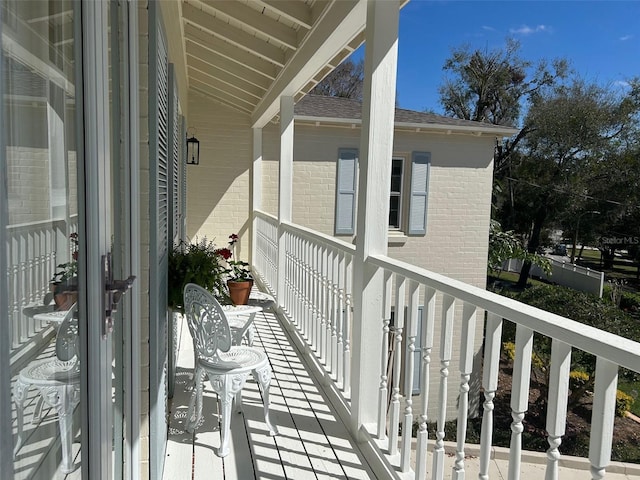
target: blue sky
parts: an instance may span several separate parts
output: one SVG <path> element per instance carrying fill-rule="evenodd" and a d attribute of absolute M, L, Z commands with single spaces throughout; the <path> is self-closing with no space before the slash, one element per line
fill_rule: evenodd
<path fill-rule="evenodd" d="M 564 57 L 569 60 L 572 68 L 583 78 L 607 85 L 617 85 L 634 76 L 640 76 L 640 0 L 620 1 L 443 1 L 412 0 L 400 11 L 400 27 L 398 73 L 398 99 L 400 107 L 421 111 L 427 109 L 442 113 L 437 90 L 443 79 L 442 67 L 452 48 L 467 43 L 474 47 L 492 49 L 504 46 L 507 36 L 520 40 L 522 58 L 532 61 Z"/>

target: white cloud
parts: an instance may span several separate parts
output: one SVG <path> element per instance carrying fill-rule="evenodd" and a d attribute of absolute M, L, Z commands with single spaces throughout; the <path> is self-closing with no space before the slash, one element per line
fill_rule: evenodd
<path fill-rule="evenodd" d="M 481 28 L 486 31 L 496 31 L 496 29 L 490 26 L 484 25 L 483 24 Z"/>
<path fill-rule="evenodd" d="M 551 30 L 549 26 L 543 25 L 538 25 L 534 27 L 531 27 L 527 25 L 523 25 L 519 28 L 511 28 L 509 33 L 523 35 L 528 35 L 536 33 L 545 32 L 550 32 Z"/>
<path fill-rule="evenodd" d="M 620 41 L 625 41 L 629 40 L 633 38 L 633 35 L 625 35 L 619 38 Z"/>
<path fill-rule="evenodd" d="M 619 80 L 614 82 L 614 86 L 624 89 L 630 88 L 630 84 L 626 81 Z"/>

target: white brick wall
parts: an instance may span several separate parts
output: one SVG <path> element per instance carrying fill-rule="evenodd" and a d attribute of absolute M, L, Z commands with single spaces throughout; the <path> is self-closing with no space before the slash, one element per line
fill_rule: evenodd
<path fill-rule="evenodd" d="M 480 287 L 485 288 L 493 163 L 493 138 L 406 132 L 397 132 L 394 144 L 394 155 L 405 157 L 405 194 L 408 190 L 412 151 L 431 151 L 427 235 L 409 236 L 403 245 L 389 245 L 389 256 L 454 278 Z M 359 128 L 301 126 L 295 125 L 293 221 L 332 236 L 334 228 L 336 165 L 338 149 L 346 147 L 359 148 L 360 132 Z M 277 214 L 278 182 L 279 130 L 277 126 L 270 126 L 264 130 L 263 160 L 263 207 L 268 213 Z M 450 416 L 455 415 L 460 381 L 458 366 L 461 305 L 456 316 L 453 358 L 450 366 L 448 411 Z M 439 340 L 440 330 L 436 327 L 432 357 L 430 418 L 435 418 L 439 385 Z M 479 353 L 482 341 L 482 311 L 478 316 L 475 344 L 475 351 Z M 479 377 L 471 379 L 472 390 L 479 391 Z M 438 325 L 442 316 L 439 301 L 435 312 Z M 404 195 L 404 210 L 405 216 L 409 207 Z M 414 413 L 418 412 L 419 405 L 414 404 Z M 349 241 L 351 237 L 341 237 Z"/>
<path fill-rule="evenodd" d="M 221 247 L 227 246 L 229 234 L 236 233 L 241 237 L 235 249 L 238 257 L 245 260 L 249 259 L 251 190 L 250 179 L 250 170 L 252 163 L 252 132 L 249 116 L 233 110 L 197 93 L 191 92 L 189 98 L 189 117 L 187 121 L 188 128 L 196 128 L 196 136 L 200 143 L 200 165 L 187 167 L 187 234 L 190 239 L 207 237 Z"/>

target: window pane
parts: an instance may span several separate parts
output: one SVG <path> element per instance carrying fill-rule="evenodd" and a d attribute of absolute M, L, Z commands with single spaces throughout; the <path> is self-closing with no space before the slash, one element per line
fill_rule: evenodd
<path fill-rule="evenodd" d="M 395 228 L 399 228 L 399 206 L 400 198 L 397 196 L 391 196 L 390 199 L 389 223 L 389 226 Z"/>
<path fill-rule="evenodd" d="M 0 315 L 10 323 L 11 337 L 4 344 L 10 348 L 10 364 L 1 366 L 11 372 L 14 409 L 12 416 L 16 478 L 61 478 L 79 467 L 79 443 L 72 440 L 79 437 L 78 405 L 80 397 L 80 366 L 77 354 L 79 321 L 74 313 L 78 291 L 82 284 L 78 277 L 78 199 L 75 130 L 76 107 L 74 29 L 77 10 L 71 0 L 3 2 L 2 49 L 3 90 L 1 99 L 4 116 L 5 143 L 1 154 L 6 162 L 8 198 L 0 198 L 7 205 L 8 225 L 4 225 L 7 241 L 5 247 L 9 270 L 8 293 L 9 303 Z"/>
<path fill-rule="evenodd" d="M 392 166 L 390 188 L 390 199 L 389 222 L 389 227 L 394 228 L 399 228 L 400 226 L 402 186 L 403 172 L 403 159 L 392 159 Z"/>

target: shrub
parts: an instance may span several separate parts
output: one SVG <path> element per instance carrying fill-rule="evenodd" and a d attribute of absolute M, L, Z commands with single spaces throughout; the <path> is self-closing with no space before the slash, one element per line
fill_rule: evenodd
<path fill-rule="evenodd" d="M 616 395 L 616 416 L 623 417 L 627 411 L 629 411 L 634 402 L 634 398 L 632 396 L 625 393 L 620 390 L 617 390 Z"/>
<path fill-rule="evenodd" d="M 216 247 L 214 243 L 205 238 L 200 241 L 193 243 L 181 242 L 170 251 L 168 261 L 168 306 L 174 310 L 182 312 L 183 304 L 183 288 L 188 283 L 194 283 L 208 290 L 222 303 L 229 303 L 226 285 L 226 267 L 224 258 Z"/>
<path fill-rule="evenodd" d="M 556 314 L 567 317 L 584 324 L 593 326 L 601 329 L 636 341 L 640 341 L 640 327 L 634 320 L 608 301 L 602 299 L 595 295 L 556 285 L 537 285 L 520 292 L 505 292 L 505 294 L 519 301 Z"/>
<path fill-rule="evenodd" d="M 583 388 L 589 382 L 590 378 L 589 374 L 585 372 L 575 370 L 570 372 L 569 386 L 570 390 L 574 390 Z"/>

